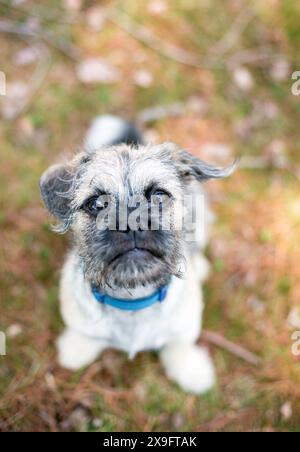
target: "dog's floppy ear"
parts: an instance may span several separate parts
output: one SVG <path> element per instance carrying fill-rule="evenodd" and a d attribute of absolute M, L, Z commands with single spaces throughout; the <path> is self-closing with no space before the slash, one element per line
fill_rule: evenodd
<path fill-rule="evenodd" d="M 184 150 L 179 149 L 176 153 L 175 162 L 180 175 L 182 178 L 187 179 L 194 178 L 201 182 L 203 182 L 213 178 L 222 178 L 230 176 L 233 173 L 237 166 L 238 162 L 237 160 L 231 165 L 227 167 L 223 168 L 214 166 L 207 163 L 195 156 Z"/>
<path fill-rule="evenodd" d="M 70 214 L 71 208 L 71 202 L 72 198 L 71 193 L 76 173 L 76 167 L 70 164 L 58 164 L 52 166 L 45 171 L 40 180 L 40 188 L 43 200 L 49 212 L 61 221 L 66 221 L 66 220 Z"/>

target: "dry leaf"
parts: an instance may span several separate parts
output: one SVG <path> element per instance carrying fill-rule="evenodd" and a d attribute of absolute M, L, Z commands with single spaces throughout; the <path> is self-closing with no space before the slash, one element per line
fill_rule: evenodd
<path fill-rule="evenodd" d="M 64 0 L 64 5 L 66 9 L 73 11 L 79 11 L 81 9 L 82 5 L 82 0 Z"/>
<path fill-rule="evenodd" d="M 300 329 L 300 307 L 293 307 L 289 314 L 287 321 L 290 327 Z"/>
<path fill-rule="evenodd" d="M 135 84 L 141 87 L 146 88 L 152 85 L 153 81 L 153 77 L 151 73 L 149 71 L 145 70 L 138 70 L 134 75 L 133 79 Z"/>
<path fill-rule="evenodd" d="M 270 72 L 272 79 L 278 82 L 284 81 L 289 79 L 291 74 L 291 67 L 289 62 L 284 58 L 276 59 L 272 66 Z"/>
<path fill-rule="evenodd" d="M 25 82 L 21 81 L 16 81 L 7 85 L 6 90 L 6 95 L 3 99 L 1 110 L 4 118 L 9 119 L 14 116 L 16 110 L 18 110 L 20 103 L 24 102 L 28 94 L 28 86 Z"/>
<path fill-rule="evenodd" d="M 37 60 L 38 56 L 38 52 L 37 48 L 33 47 L 30 46 L 20 50 L 15 56 L 14 61 L 14 63 L 18 66 L 23 66 L 28 65 L 33 63 Z"/>
<path fill-rule="evenodd" d="M 22 334 L 23 329 L 21 325 L 19 324 L 12 324 L 7 328 L 6 333 L 7 337 L 12 339 L 15 338 L 21 334 Z"/>
<path fill-rule="evenodd" d="M 99 32 L 102 28 L 105 22 L 106 18 L 106 10 L 102 7 L 98 6 L 94 6 L 88 10 L 86 14 L 86 18 L 87 24 L 90 30 L 94 32 Z"/>
<path fill-rule="evenodd" d="M 238 67 L 240 68 L 236 68 L 233 72 L 233 78 L 235 83 L 241 90 L 245 91 L 249 91 L 253 86 L 253 79 L 251 74 L 249 70 L 243 67 Z"/>
<path fill-rule="evenodd" d="M 148 5 L 147 9 L 150 14 L 157 15 L 162 15 L 162 14 L 167 12 L 168 8 L 166 1 L 162 0 L 152 0 Z"/>
<path fill-rule="evenodd" d="M 101 58 L 87 58 L 79 63 L 76 68 L 76 72 L 78 79 L 82 82 L 87 84 L 96 83 L 114 83 L 120 80 L 120 74 L 118 70 L 108 62 Z"/>
<path fill-rule="evenodd" d="M 204 159 L 217 162 L 216 163 L 220 162 L 224 163 L 228 162 L 232 155 L 232 149 L 229 145 L 221 143 L 205 143 L 205 144 L 201 146 L 201 154 Z"/>
<path fill-rule="evenodd" d="M 290 401 L 287 401 L 282 405 L 280 409 L 280 413 L 282 417 L 285 421 L 289 420 L 292 417 L 293 413 L 292 406 Z"/>

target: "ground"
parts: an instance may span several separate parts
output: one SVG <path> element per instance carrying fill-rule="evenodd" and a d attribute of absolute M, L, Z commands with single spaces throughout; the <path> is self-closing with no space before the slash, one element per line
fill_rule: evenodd
<path fill-rule="evenodd" d="M 45 3 L 0 1 L 1 70 L 7 75 L 7 95 L 0 97 L 1 122 L 0 173 L 0 287 L 1 291 L 0 330 L 7 333 L 7 355 L 0 357 L 0 430 L 64 431 L 68 430 L 111 431 L 300 431 L 300 358 L 293 355 L 291 335 L 300 327 L 300 243 L 299 179 L 300 175 L 299 140 L 300 98 L 292 94 L 292 73 L 299 69 L 300 5 L 294 0 L 268 0 L 261 2 L 203 0 L 93 1 L 68 0 Z M 63 327 L 58 308 L 58 285 L 59 273 L 68 245 L 68 237 L 55 235 L 50 229 L 51 221 L 40 200 L 37 180 L 46 167 L 79 149 L 87 126 L 94 115 L 102 113 L 116 113 L 139 121 L 152 141 L 171 140 L 211 162 L 229 163 L 237 156 L 241 157 L 240 169 L 228 180 L 207 183 L 216 220 L 207 252 L 213 271 L 204 289 L 206 302 L 204 328 L 217 333 L 260 357 L 261 363 L 255 366 L 204 340 L 215 361 L 218 377 L 217 388 L 203 396 L 187 395 L 166 379 L 155 354 L 146 353 L 129 362 L 123 353 L 109 351 L 88 369 L 73 373 L 60 369 L 56 362 L 55 339 Z M 93 58 L 100 58 L 101 80 L 86 80 L 84 69 L 93 76 Z M 162 105 L 162 110 L 144 110 Z M 24 27 L 32 36 L 24 35 Z"/>

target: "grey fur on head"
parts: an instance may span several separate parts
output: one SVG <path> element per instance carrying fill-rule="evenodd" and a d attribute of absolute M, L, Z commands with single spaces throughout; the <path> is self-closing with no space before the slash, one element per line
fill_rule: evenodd
<path fill-rule="evenodd" d="M 188 190 L 190 179 L 196 179 L 201 182 L 209 179 L 228 176 L 234 169 L 234 165 L 228 168 L 217 168 L 208 164 L 171 143 L 165 143 L 160 145 L 141 145 L 133 147 L 125 144 L 102 147 L 96 150 L 80 153 L 69 163 L 50 167 L 41 178 L 40 185 L 42 196 L 47 208 L 59 221 L 58 232 L 65 232 L 70 228 L 73 234 L 74 245 L 80 258 L 87 280 L 100 287 L 111 286 L 130 289 L 142 285 L 154 284 L 158 287 L 166 283 L 172 275 L 180 276 L 181 263 L 184 258 L 184 239 L 183 232 L 175 229 L 150 231 L 142 230 L 132 231 L 101 231 L 97 228 L 96 219 L 85 207 L 89 201 L 105 193 L 116 199 L 125 201 L 132 195 L 143 195 L 154 187 L 169 194 L 175 210 Z"/>

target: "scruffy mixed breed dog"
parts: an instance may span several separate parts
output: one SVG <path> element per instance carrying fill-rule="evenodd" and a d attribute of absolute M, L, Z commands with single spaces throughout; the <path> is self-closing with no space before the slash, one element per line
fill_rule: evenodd
<path fill-rule="evenodd" d="M 57 232 L 72 231 L 73 245 L 63 269 L 60 288 L 61 310 L 67 327 L 57 342 L 60 364 L 64 367 L 73 370 L 89 365 L 108 347 L 126 351 L 132 359 L 141 350 L 158 350 L 167 376 L 188 392 L 201 393 L 210 389 L 215 383 L 214 367 L 206 350 L 196 345 L 201 329 L 203 304 L 201 286 L 208 273 L 208 265 L 203 253 L 211 217 L 200 182 L 227 176 L 233 171 L 233 166 L 223 170 L 209 165 L 171 143 L 156 145 L 145 144 L 141 135 L 132 124 L 112 116 L 101 116 L 94 121 L 86 137 L 84 150 L 67 163 L 52 166 L 41 176 L 40 187 L 45 206 L 58 219 Z"/>

